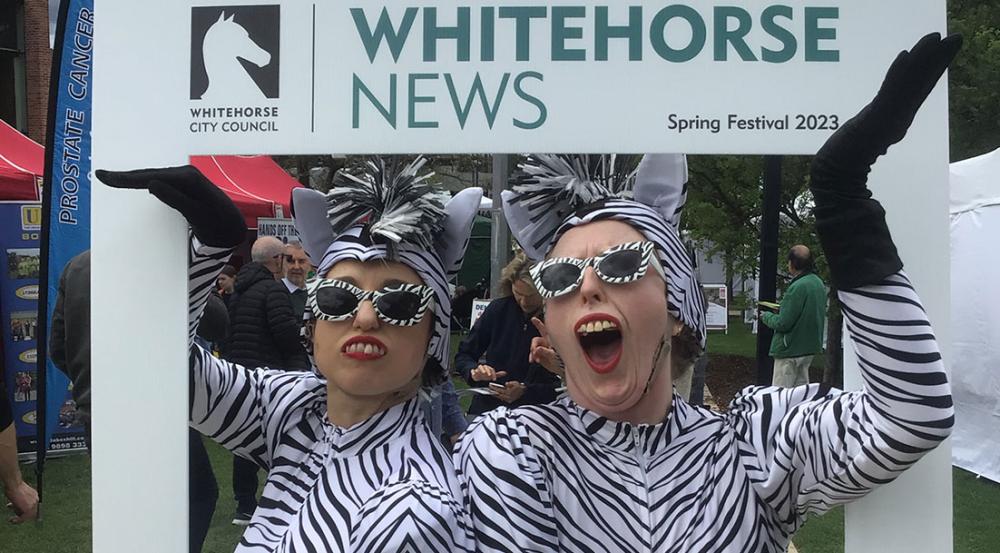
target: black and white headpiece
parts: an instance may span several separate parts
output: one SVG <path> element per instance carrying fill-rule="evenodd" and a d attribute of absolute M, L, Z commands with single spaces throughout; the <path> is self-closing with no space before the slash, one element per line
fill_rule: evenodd
<path fill-rule="evenodd" d="M 431 173 L 420 173 L 426 160 L 421 157 L 407 163 L 398 158 L 375 157 L 367 160 L 360 169 L 342 170 L 335 176 L 334 186 L 327 195 L 312 189 L 298 188 L 293 190 L 293 217 L 306 253 L 317 262 L 317 275 L 325 275 L 333 265 L 344 260 L 366 261 L 383 259 L 402 262 L 414 270 L 434 293 L 435 317 L 428 353 L 448 374 L 451 309 L 450 280 L 457 274 L 468 243 L 471 228 L 483 192 L 479 189 L 465 189 L 451 197 L 428 183 Z"/>
<path fill-rule="evenodd" d="M 560 236 L 571 228 L 598 220 L 611 219 L 627 223 L 656 245 L 657 254 L 667 276 L 668 308 L 675 317 L 695 333 L 703 347 L 705 342 L 705 301 L 689 256 L 679 234 L 680 216 L 685 202 L 688 176 L 686 156 L 679 154 L 650 154 L 642 157 L 636 170 L 636 156 L 592 155 L 532 155 L 521 165 L 512 190 L 502 193 L 504 213 L 513 234 L 530 259 L 537 261 L 544 259 Z"/>

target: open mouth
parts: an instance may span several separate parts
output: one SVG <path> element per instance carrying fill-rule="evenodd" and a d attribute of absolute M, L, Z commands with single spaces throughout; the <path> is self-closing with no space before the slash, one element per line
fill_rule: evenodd
<path fill-rule="evenodd" d="M 600 374 L 612 372 L 619 362 L 622 354 L 622 338 L 620 322 L 614 317 L 601 313 L 587 315 L 579 320 L 576 325 L 576 334 L 586 359 L 592 370 Z"/>
<path fill-rule="evenodd" d="M 379 359 L 386 354 L 386 347 L 382 342 L 375 338 L 370 336 L 355 336 L 346 341 L 341 351 L 347 357 L 358 360 L 366 361 Z"/>

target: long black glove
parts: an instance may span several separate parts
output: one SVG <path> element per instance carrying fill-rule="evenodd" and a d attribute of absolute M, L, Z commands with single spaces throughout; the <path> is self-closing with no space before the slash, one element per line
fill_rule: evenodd
<path fill-rule="evenodd" d="M 889 147 L 903 139 L 917 112 L 961 47 L 962 39 L 958 34 L 942 39 L 939 33 L 924 36 L 910 51 L 901 52 L 889 69 L 880 90 L 871 103 L 830 137 L 814 158 L 811 168 L 811 188 L 815 202 L 815 215 L 817 231 L 830 268 L 833 284 L 839 289 L 850 289 L 877 282 L 899 271 L 902 265 L 885 221 L 885 212 L 867 188 L 867 177 L 877 158 L 886 153 Z"/>
<path fill-rule="evenodd" d="M 244 240 L 246 229 L 244 218 L 230 198 L 212 183 L 195 167 L 187 165 L 178 167 L 143 169 L 123 172 L 99 170 L 95 171 L 96 177 L 109 186 L 124 189 L 146 189 L 159 200 L 181 213 L 189 223 L 194 234 L 201 243 L 209 246 L 231 248 L 240 245 Z"/>

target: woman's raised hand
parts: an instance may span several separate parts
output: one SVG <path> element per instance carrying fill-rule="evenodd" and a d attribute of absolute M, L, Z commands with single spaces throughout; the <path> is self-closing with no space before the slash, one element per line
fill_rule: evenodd
<path fill-rule="evenodd" d="M 165 204 L 181 213 L 189 223 L 194 234 L 200 242 L 208 246 L 230 248 L 240 245 L 244 240 L 246 229 L 244 218 L 230 198 L 212 183 L 195 167 L 188 165 L 179 167 L 153 168 L 128 171 L 111 171 L 99 170 L 95 171 L 96 177 L 109 186 L 122 189 L 145 189 Z"/>

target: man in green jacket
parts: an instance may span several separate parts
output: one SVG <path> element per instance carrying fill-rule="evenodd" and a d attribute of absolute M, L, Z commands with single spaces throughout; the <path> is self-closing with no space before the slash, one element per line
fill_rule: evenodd
<path fill-rule="evenodd" d="M 774 359 L 773 386 L 792 387 L 809 383 L 809 368 L 814 355 L 822 351 L 822 336 L 824 329 L 827 294 L 824 283 L 813 271 L 813 263 L 809 249 L 803 245 L 795 245 L 788 253 L 788 267 L 793 278 L 781 299 L 779 312 L 775 313 L 761 312 L 761 321 L 775 332 L 771 343 L 770 354 Z"/>

